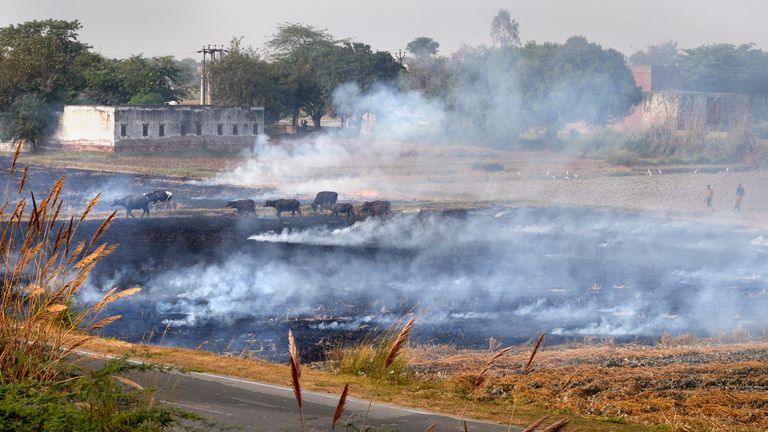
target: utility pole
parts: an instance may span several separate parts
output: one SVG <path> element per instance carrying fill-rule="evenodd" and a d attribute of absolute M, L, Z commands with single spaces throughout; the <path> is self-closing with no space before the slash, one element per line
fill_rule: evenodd
<path fill-rule="evenodd" d="M 222 57 L 224 53 L 228 52 L 228 50 L 223 49 L 223 46 L 219 48 L 214 44 L 212 48 L 210 44 L 208 46 L 204 46 L 196 52 L 203 54 L 202 69 L 200 95 L 200 105 L 207 105 L 212 104 L 213 99 L 211 85 L 206 65 L 206 58 L 210 55 L 210 63 L 213 64 L 217 57 Z"/>

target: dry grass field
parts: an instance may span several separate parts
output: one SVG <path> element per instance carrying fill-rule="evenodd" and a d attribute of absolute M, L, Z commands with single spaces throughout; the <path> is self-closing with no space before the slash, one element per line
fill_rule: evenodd
<path fill-rule="evenodd" d="M 341 374 L 333 363 L 317 363 L 303 369 L 302 384 L 305 389 L 339 394 L 346 383 L 350 383 L 350 395 L 361 398 L 374 397 L 380 400 L 455 414 L 466 408 L 467 417 L 487 419 L 505 424 L 526 425 L 546 413 L 571 420 L 570 430 L 607 431 L 756 431 L 768 428 L 768 341 L 734 342 L 730 336 L 720 340 L 698 340 L 691 338 L 667 338 L 653 346 L 587 342 L 578 344 L 548 347 L 545 343 L 536 356 L 529 371 L 524 371 L 533 345 L 515 346 L 510 353 L 497 360 L 480 388 L 469 394 L 468 390 L 493 352 L 461 350 L 450 346 L 412 346 L 405 351 L 407 379 L 377 385 L 375 379 L 364 376 Z M 133 345 L 114 340 L 94 339 L 87 344 L 86 349 L 106 354 L 119 355 L 127 354 L 134 358 L 167 364 L 195 371 L 212 372 L 290 386 L 291 382 L 289 366 L 266 362 L 246 356 L 222 356 L 194 350 L 145 345 Z"/>

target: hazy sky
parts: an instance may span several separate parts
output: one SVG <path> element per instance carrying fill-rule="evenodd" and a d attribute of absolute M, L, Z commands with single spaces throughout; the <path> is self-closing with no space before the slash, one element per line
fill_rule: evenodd
<path fill-rule="evenodd" d="M 233 0 L 0 0 L 0 26 L 29 20 L 52 18 L 80 20 L 83 25 L 80 38 L 106 56 L 123 57 L 140 52 L 148 56 L 169 55 L 198 58 L 197 50 L 204 44 L 227 44 L 233 36 L 244 37 L 245 44 L 259 48 L 281 22 L 298 22 L 326 28 L 337 37 L 348 37 L 370 44 L 375 49 L 395 51 L 417 36 L 429 36 L 441 43 L 441 54 L 449 54 L 464 44 L 488 44 L 490 22 L 500 8 L 506 9 L 521 23 L 521 40 L 562 42 L 570 35 L 579 34 L 601 44 L 629 54 L 650 44 L 670 39 L 678 41 L 683 48 L 716 42 L 740 43 L 753 42 L 763 49 L 768 49 L 767 0 L 482 0 L 462 1 L 440 0 L 285 0 L 281 1 Z"/>

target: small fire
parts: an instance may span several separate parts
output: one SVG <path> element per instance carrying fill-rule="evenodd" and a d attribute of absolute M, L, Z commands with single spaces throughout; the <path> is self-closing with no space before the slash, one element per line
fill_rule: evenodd
<path fill-rule="evenodd" d="M 351 196 L 362 199 L 375 198 L 379 197 L 381 195 L 380 192 L 373 190 L 362 190 L 364 191 L 360 191 L 350 194 L 350 196 Z"/>

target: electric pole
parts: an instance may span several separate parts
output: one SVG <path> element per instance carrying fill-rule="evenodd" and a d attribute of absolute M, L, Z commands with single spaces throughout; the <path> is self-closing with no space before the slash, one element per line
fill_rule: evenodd
<path fill-rule="evenodd" d="M 207 105 L 212 104 L 213 99 L 211 85 L 206 65 L 206 58 L 210 56 L 210 63 L 213 64 L 217 57 L 217 53 L 219 58 L 223 56 L 228 50 L 223 49 L 223 46 L 219 48 L 214 44 L 212 48 L 210 44 L 208 46 L 204 46 L 196 52 L 203 54 L 201 82 L 200 97 L 200 105 Z"/>

